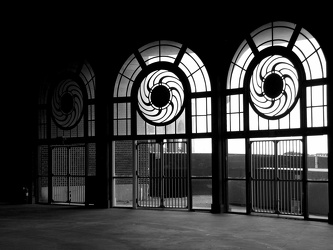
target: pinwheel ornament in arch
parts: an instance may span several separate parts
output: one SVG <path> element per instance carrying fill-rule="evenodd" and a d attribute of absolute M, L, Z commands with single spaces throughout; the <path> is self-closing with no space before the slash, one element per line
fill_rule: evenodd
<path fill-rule="evenodd" d="M 292 62 L 288 59 L 279 55 L 273 55 L 265 58 L 254 68 L 250 81 L 250 102 L 254 110 L 261 116 L 268 119 L 278 119 L 288 114 L 293 108 L 297 102 L 299 94 L 299 84 L 297 72 Z"/>
<path fill-rule="evenodd" d="M 63 129 L 70 129 L 74 127 L 79 123 L 81 119 L 83 114 L 84 98 L 82 91 L 78 83 L 71 79 L 67 79 L 58 83 L 54 90 L 52 94 L 51 107 L 52 113 L 52 117 L 57 126 Z"/>
<path fill-rule="evenodd" d="M 147 75 L 143 80 L 140 85 L 137 96 L 138 100 L 138 105 L 140 112 L 139 112 L 143 119 L 150 123 L 158 125 L 163 125 L 168 124 L 178 118 L 182 111 L 184 102 L 184 89 L 182 84 L 179 78 L 173 73 L 167 70 L 156 70 Z"/>

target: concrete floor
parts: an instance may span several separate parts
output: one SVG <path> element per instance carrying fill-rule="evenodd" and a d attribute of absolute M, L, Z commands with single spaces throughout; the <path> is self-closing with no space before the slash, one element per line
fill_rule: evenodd
<path fill-rule="evenodd" d="M 325 222 L 307 221 L 290 219 L 229 214 L 213 214 L 205 212 L 171 211 L 122 209 L 118 208 L 108 209 L 100 209 L 68 206 L 50 205 L 0 205 L 0 250 L 19 249 L 29 250 L 76 249 L 87 249 L 91 250 L 108 249 L 208 249 L 300 249 L 304 250 L 311 249 L 333 249 L 333 226 Z"/>

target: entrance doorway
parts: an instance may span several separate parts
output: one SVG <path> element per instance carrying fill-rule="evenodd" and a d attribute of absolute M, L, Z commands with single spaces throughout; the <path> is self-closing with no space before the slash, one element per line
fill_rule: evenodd
<path fill-rule="evenodd" d="M 138 207 L 163 208 L 172 208 L 183 209 L 188 208 L 188 199 L 189 169 L 187 142 L 180 140 L 173 140 L 171 141 L 165 140 L 158 142 L 139 142 L 137 145 L 137 169 L 136 173 L 137 177 L 137 197 L 136 202 Z"/>
<path fill-rule="evenodd" d="M 71 204 L 69 203 L 85 204 L 85 190 L 86 192 L 85 183 L 86 172 L 85 155 L 85 146 L 52 146 L 52 182 L 51 195 L 53 203 L 64 203 Z"/>
<path fill-rule="evenodd" d="M 261 213 L 271 213 L 289 215 L 303 215 L 303 198 L 304 200 L 303 190 L 304 174 L 303 143 L 301 139 L 292 139 L 290 140 L 273 140 L 251 141 L 251 176 L 250 180 L 251 184 L 251 211 Z"/>

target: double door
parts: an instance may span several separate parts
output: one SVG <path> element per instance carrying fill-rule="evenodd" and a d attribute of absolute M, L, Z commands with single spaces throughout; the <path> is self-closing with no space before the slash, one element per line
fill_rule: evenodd
<path fill-rule="evenodd" d="M 85 146 L 53 146 L 52 149 L 52 171 L 51 180 L 52 186 L 51 190 L 52 194 L 51 195 L 53 203 L 85 203 L 86 179 L 86 171 Z"/>
<path fill-rule="evenodd" d="M 302 140 L 295 139 L 291 140 L 287 140 L 251 141 L 251 204 L 253 212 L 284 214 L 289 215 L 303 215 L 303 201 L 304 197 L 303 192 L 303 167 L 304 163 L 303 154 L 303 145 Z"/>
<path fill-rule="evenodd" d="M 137 144 L 137 172 L 137 207 L 179 208 L 188 208 L 188 182 L 189 184 L 187 143 L 183 141 L 164 141 L 162 142 L 142 142 Z"/>

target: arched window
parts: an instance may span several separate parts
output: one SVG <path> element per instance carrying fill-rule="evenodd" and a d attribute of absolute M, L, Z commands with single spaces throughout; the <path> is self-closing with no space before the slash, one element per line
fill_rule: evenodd
<path fill-rule="evenodd" d="M 44 203 L 77 203 L 89 205 L 93 203 L 92 198 L 87 196 L 92 178 L 96 175 L 96 154 L 95 129 L 95 107 L 96 103 L 95 98 L 96 91 L 95 74 L 90 64 L 84 60 L 77 60 L 57 69 L 51 69 L 44 82 L 40 84 L 40 89 L 38 105 L 38 148 L 37 185 L 36 190 L 38 195 L 37 202 Z"/>
<path fill-rule="evenodd" d="M 192 209 L 194 207 L 210 206 L 212 195 L 211 157 L 212 151 L 212 97 L 210 80 L 205 66 L 196 54 L 186 46 L 176 42 L 164 40 L 160 40 L 148 44 L 140 48 L 131 55 L 122 66 L 117 76 L 114 86 L 112 102 L 113 108 L 113 132 L 112 143 L 113 147 L 112 174 L 113 206 L 167 207 Z M 206 196 L 207 203 L 203 204 L 199 198 L 199 194 Z M 186 189 L 191 185 L 197 187 L 192 189 Z M 124 193 L 128 202 L 124 203 Z"/>
<path fill-rule="evenodd" d="M 114 86 L 113 99 L 114 136 L 145 135 L 164 135 L 198 133 L 211 133 L 211 90 L 210 81 L 205 67 L 197 55 L 187 47 L 176 42 L 161 40 L 145 45 L 129 57 L 120 70 Z"/>
<path fill-rule="evenodd" d="M 327 105 L 327 68 L 325 56 L 317 40 L 305 29 L 294 23 L 278 21 L 265 24 L 248 35 L 238 48 L 231 62 L 228 74 L 226 88 L 226 124 L 225 133 L 227 149 L 227 204 L 229 211 L 276 213 L 280 214 L 309 217 L 314 216 L 327 217 L 328 209 L 328 184 Z"/>
<path fill-rule="evenodd" d="M 227 82 L 227 89 L 229 94 L 227 98 L 227 131 L 243 131 L 247 126 L 249 130 L 262 130 L 287 129 L 305 127 L 322 127 L 327 126 L 327 97 L 326 78 L 327 74 L 326 61 L 322 49 L 314 37 L 305 29 L 295 24 L 287 22 L 272 22 L 261 27 L 252 32 L 249 37 L 242 42 L 232 60 L 229 70 Z M 307 116 L 306 122 L 302 123 L 301 119 L 306 117 L 301 113 L 306 110 Z M 244 110 L 248 110 L 248 117 L 244 118 Z"/>
<path fill-rule="evenodd" d="M 53 75 L 49 76 L 41 86 L 40 88 L 39 103 L 39 139 L 48 139 L 62 137 L 75 138 L 89 136 L 95 136 L 95 76 L 90 64 L 86 61 L 81 62 L 73 62 Z"/>

